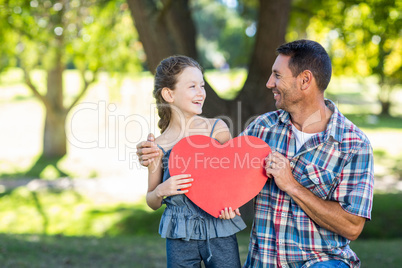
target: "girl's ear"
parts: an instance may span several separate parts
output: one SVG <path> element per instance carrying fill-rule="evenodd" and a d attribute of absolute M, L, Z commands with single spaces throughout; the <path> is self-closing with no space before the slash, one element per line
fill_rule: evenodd
<path fill-rule="evenodd" d="M 169 103 L 173 102 L 174 98 L 173 95 L 173 91 L 170 89 L 166 87 L 164 87 L 161 92 L 161 94 L 164 100 L 168 103 Z"/>

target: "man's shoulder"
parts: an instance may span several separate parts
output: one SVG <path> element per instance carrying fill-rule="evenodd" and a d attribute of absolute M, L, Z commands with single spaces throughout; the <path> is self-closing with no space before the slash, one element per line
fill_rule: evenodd
<path fill-rule="evenodd" d="M 345 143 L 350 145 L 348 146 L 354 145 L 359 147 L 364 146 L 371 146 L 370 142 L 368 138 L 364 132 L 351 121 L 347 118 L 343 116 L 344 123 L 342 133 L 342 143 Z"/>
<path fill-rule="evenodd" d="M 268 112 L 259 116 L 254 120 L 253 124 L 256 126 L 261 126 L 268 127 L 273 125 L 277 123 L 283 113 L 283 111 L 281 110 L 278 110 L 274 111 Z"/>
<path fill-rule="evenodd" d="M 334 113 L 330 120 L 332 125 L 331 130 L 331 135 L 339 142 L 343 144 L 347 147 L 353 147 L 354 145 L 365 144 L 371 146 L 369 140 L 363 131 L 359 128 L 351 121 L 340 112 L 334 103 L 330 100 L 326 99 L 326 104 Z"/>

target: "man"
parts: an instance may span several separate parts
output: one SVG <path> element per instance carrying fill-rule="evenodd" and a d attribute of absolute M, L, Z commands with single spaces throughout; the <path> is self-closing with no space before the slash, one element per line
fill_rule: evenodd
<path fill-rule="evenodd" d="M 280 46 L 277 50 L 278 56 L 273 66 L 271 75 L 266 85 L 273 92 L 278 110 L 264 114 L 251 123 L 242 134 L 256 136 L 266 141 L 274 152 L 267 157 L 265 170 L 269 179 L 255 200 L 255 217 L 250 238 L 249 253 L 244 267 L 359 267 L 361 262 L 349 246 L 350 240 L 355 240 L 362 231 L 365 221 L 371 217 L 373 190 L 373 157 L 370 143 L 365 135 L 339 112 L 334 103 L 324 98 L 324 92 L 330 81 L 332 69 L 330 59 L 324 48 L 316 42 L 307 40 L 299 40 Z M 145 142 L 138 145 L 140 160 L 145 161 L 150 158 L 141 154 L 152 150 L 144 148 Z"/>

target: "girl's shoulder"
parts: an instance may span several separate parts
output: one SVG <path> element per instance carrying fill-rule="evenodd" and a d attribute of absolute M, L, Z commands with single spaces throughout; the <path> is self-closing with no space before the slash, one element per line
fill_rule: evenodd
<path fill-rule="evenodd" d="M 175 144 L 183 138 L 189 135 L 202 135 L 209 136 L 217 140 L 221 143 L 224 143 L 231 139 L 231 135 L 229 129 L 227 125 L 223 120 L 214 118 L 208 118 L 197 116 L 187 127 L 185 131 L 175 133 L 177 132 L 165 131 L 159 136 L 155 139 L 155 143 L 162 147 L 166 151 L 170 150 Z"/>
<path fill-rule="evenodd" d="M 217 140 L 222 144 L 228 141 L 232 138 L 231 133 L 227 125 L 224 121 L 220 119 L 213 118 L 211 119 L 207 119 L 211 121 L 209 123 L 211 127 L 210 130 L 210 137 L 211 137 Z"/>
<path fill-rule="evenodd" d="M 168 137 L 170 136 L 165 134 L 167 133 L 162 133 L 161 135 L 156 138 L 155 137 L 155 142 L 158 146 L 159 148 L 163 149 L 164 152 L 166 152 L 172 148 L 177 141 L 172 140 L 171 137 Z"/>
<path fill-rule="evenodd" d="M 195 126 L 196 128 L 201 130 L 201 129 L 205 130 L 205 132 L 209 133 L 215 129 L 225 127 L 227 127 L 226 123 L 222 120 L 218 118 L 207 118 L 199 116 L 198 115 Z"/>

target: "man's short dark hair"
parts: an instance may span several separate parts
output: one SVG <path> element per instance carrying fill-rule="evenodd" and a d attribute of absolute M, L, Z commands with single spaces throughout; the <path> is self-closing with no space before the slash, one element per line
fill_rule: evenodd
<path fill-rule="evenodd" d="M 308 40 L 299 40 L 291 42 L 282 45 L 277 48 L 276 53 L 292 57 L 289 62 L 289 67 L 292 72 L 293 76 L 295 77 L 305 70 L 310 70 L 315 78 L 317 83 L 318 88 L 323 91 L 327 88 L 331 78 L 332 70 L 331 61 L 328 54 L 322 46 L 318 43 L 314 41 Z"/>

